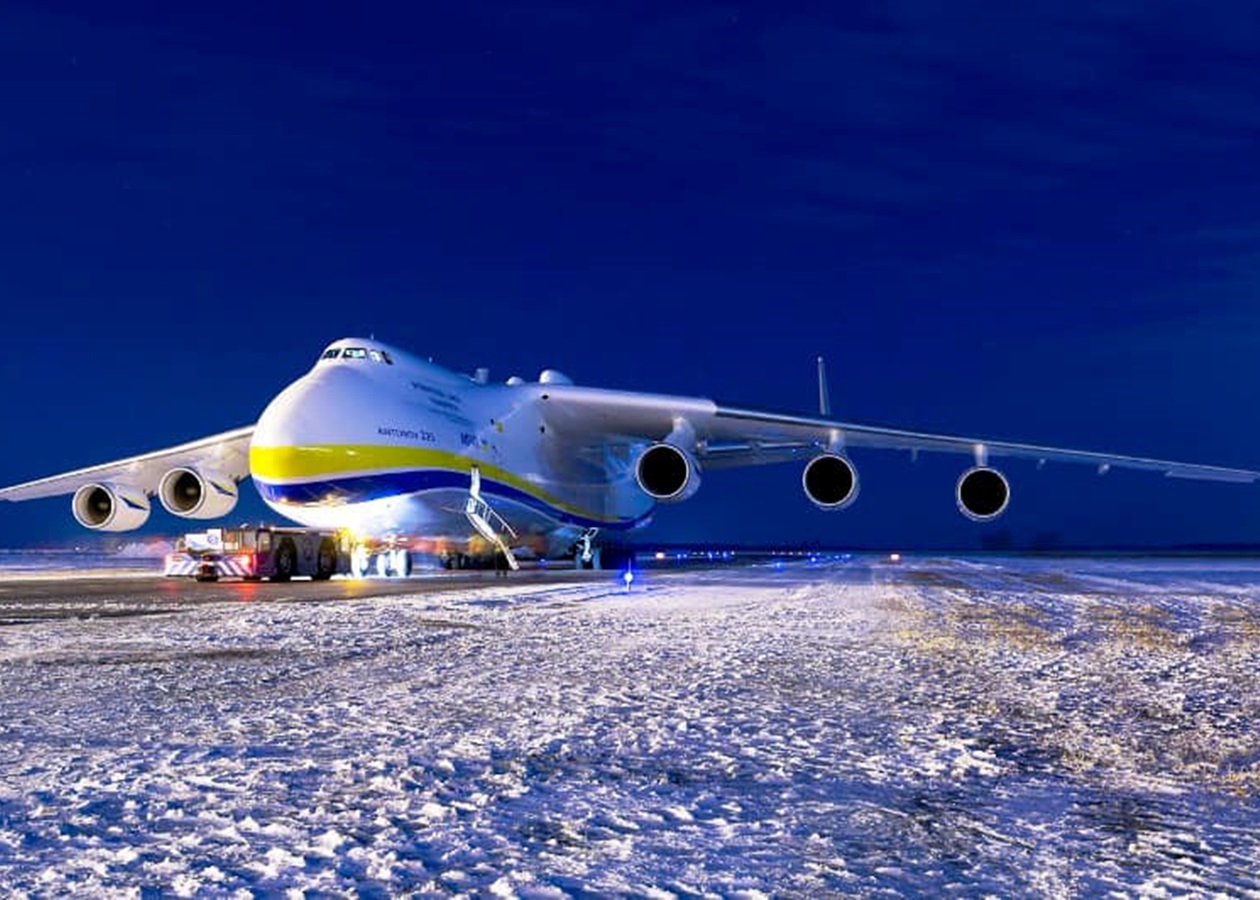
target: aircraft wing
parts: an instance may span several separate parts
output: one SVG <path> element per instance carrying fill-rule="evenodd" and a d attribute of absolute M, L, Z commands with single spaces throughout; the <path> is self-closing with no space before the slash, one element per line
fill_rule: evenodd
<path fill-rule="evenodd" d="M 681 427 L 695 431 L 695 454 L 702 468 L 736 467 L 804 459 L 829 449 L 839 451 L 853 447 L 955 453 L 980 462 L 1005 457 L 1092 465 L 1104 472 L 1113 467 L 1159 472 L 1168 477 L 1214 481 L 1248 483 L 1260 480 L 1260 471 L 1194 464 L 1106 453 L 1074 450 L 982 438 L 944 435 L 718 405 L 711 400 L 554 385 L 541 395 L 540 402 L 545 422 L 562 433 L 593 438 L 601 434 L 614 441 L 661 441 Z"/>
<path fill-rule="evenodd" d="M 250 443 L 254 429 L 251 425 L 165 449 L 143 454 L 114 462 L 93 466 L 0 489 L 0 500 L 19 501 L 69 494 L 86 484 L 109 482 L 130 485 L 151 495 L 156 493 L 161 479 L 166 472 L 177 466 L 207 467 L 238 482 L 249 474 L 248 460 Z"/>

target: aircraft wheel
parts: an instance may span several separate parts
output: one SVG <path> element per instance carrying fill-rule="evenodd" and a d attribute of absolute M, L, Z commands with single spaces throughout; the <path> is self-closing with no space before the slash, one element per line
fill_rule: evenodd
<path fill-rule="evenodd" d="M 357 545 L 352 553 L 351 566 L 353 576 L 359 579 L 366 578 L 370 569 L 370 555 L 366 547 L 362 545 Z"/>
<path fill-rule="evenodd" d="M 408 578 L 411 574 L 411 559 L 408 550 L 400 548 L 393 551 L 392 566 L 391 565 L 393 575 L 400 578 Z"/>
<path fill-rule="evenodd" d="M 377 555 L 376 566 L 376 570 L 379 577 L 386 578 L 392 574 L 392 564 L 391 566 L 392 551 L 382 551 Z"/>

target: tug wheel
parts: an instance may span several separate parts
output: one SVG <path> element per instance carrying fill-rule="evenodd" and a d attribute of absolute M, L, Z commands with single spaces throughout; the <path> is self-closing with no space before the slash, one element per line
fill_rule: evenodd
<path fill-rule="evenodd" d="M 332 539 L 326 538 L 321 543 L 317 551 L 316 571 L 313 576 L 313 580 L 329 580 L 336 569 L 336 549 Z"/>
<path fill-rule="evenodd" d="M 291 540 L 285 539 L 277 548 L 275 560 L 275 571 L 272 577 L 274 581 L 287 582 L 292 578 L 296 571 L 297 559 L 295 546 Z"/>

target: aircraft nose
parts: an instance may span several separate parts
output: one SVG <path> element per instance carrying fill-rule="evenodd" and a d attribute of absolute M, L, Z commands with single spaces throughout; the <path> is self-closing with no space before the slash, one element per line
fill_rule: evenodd
<path fill-rule="evenodd" d="M 368 386 L 361 373 L 338 367 L 330 367 L 300 378 L 276 396 L 258 418 L 252 446 L 279 450 L 297 447 L 315 447 L 354 442 L 351 436 L 362 433 L 363 419 L 371 405 L 367 401 Z"/>

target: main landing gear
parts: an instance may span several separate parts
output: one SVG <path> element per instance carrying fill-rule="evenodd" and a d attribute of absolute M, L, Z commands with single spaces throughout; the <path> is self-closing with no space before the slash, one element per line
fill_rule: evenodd
<path fill-rule="evenodd" d="M 575 566 L 580 569 L 591 570 L 597 570 L 601 568 L 601 555 L 600 548 L 594 546 L 593 541 L 598 533 L 599 529 L 591 527 L 577 540 Z"/>

